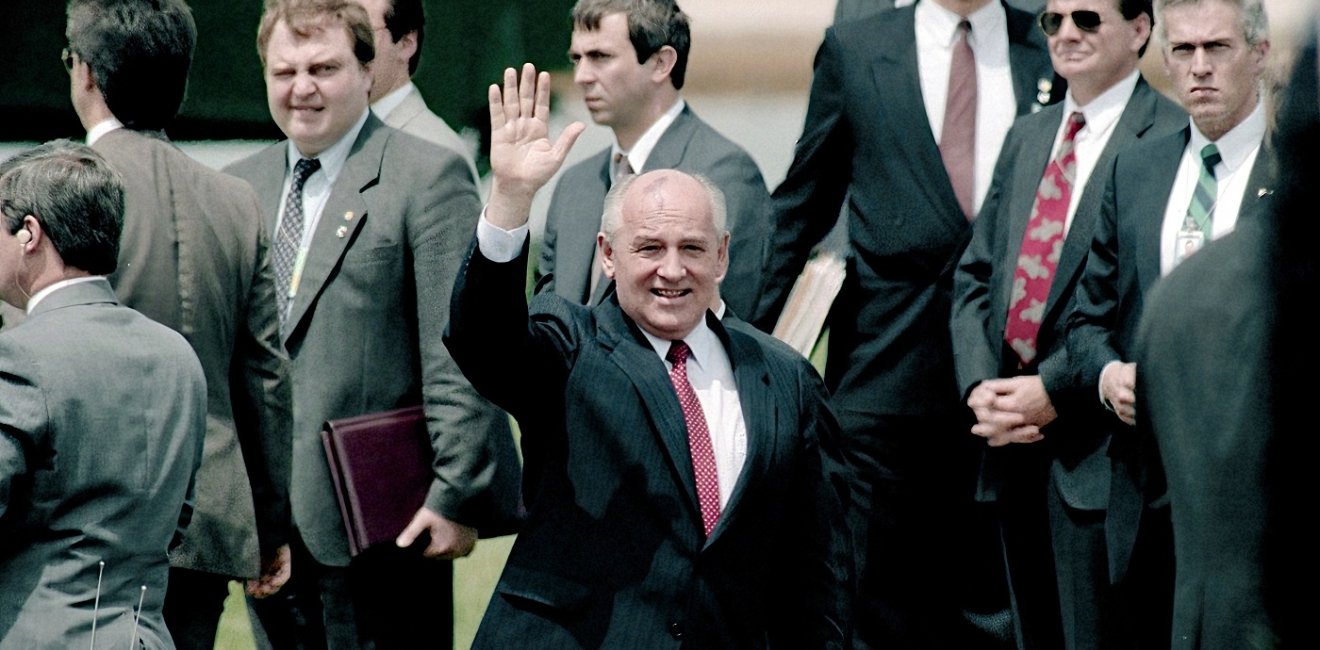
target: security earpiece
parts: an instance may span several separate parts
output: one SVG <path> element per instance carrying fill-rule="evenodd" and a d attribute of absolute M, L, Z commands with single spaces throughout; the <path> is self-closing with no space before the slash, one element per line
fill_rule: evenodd
<path fill-rule="evenodd" d="M 25 228 L 19 230 L 15 235 L 21 246 L 22 245 L 26 245 L 31 241 L 32 237 L 32 233 Z"/>

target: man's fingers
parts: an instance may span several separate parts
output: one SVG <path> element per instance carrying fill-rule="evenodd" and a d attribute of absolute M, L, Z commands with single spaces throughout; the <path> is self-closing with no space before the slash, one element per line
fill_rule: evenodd
<path fill-rule="evenodd" d="M 506 122 L 518 119 L 518 85 L 517 71 L 513 68 L 506 68 L 504 74 L 503 101 L 503 109 Z"/>
<path fill-rule="evenodd" d="M 427 529 L 426 525 L 416 517 L 407 526 L 396 538 L 396 546 L 402 548 L 406 548 L 412 545 L 420 534 Z"/>
<path fill-rule="evenodd" d="M 491 129 L 492 133 L 497 133 L 505 124 L 505 118 L 502 95 L 499 84 L 491 84 L 488 89 L 488 100 L 490 116 Z"/>
<path fill-rule="evenodd" d="M 542 70 L 537 77 L 534 115 L 539 118 L 548 121 L 550 114 L 550 76 L 548 72 Z"/>
<path fill-rule="evenodd" d="M 554 147 L 554 154 L 557 161 L 562 162 L 578 138 L 585 130 L 585 125 L 580 122 L 575 122 L 566 127 L 565 129 L 556 140 Z"/>

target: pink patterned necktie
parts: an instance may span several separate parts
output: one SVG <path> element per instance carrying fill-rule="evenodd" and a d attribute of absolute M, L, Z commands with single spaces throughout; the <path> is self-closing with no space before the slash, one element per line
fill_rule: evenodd
<path fill-rule="evenodd" d="M 1005 341 L 1017 353 L 1022 367 L 1030 365 L 1037 356 L 1037 338 L 1046 303 L 1064 241 L 1065 223 L 1071 200 L 1071 185 L 1076 173 L 1075 136 L 1085 124 L 1085 118 L 1079 111 L 1069 115 L 1064 137 L 1054 158 L 1048 165 L 1041 181 L 1023 238 L 1017 263 L 1005 331 Z"/>
<path fill-rule="evenodd" d="M 974 217 L 973 207 L 977 89 L 975 58 L 968 39 L 971 28 L 969 21 L 963 20 L 958 25 L 956 39 L 953 46 L 941 138 L 938 147 L 960 207 L 969 221 Z"/>
<path fill-rule="evenodd" d="M 721 512 L 718 477 L 710 433 L 700 402 L 688 379 L 686 361 L 690 353 L 690 347 L 682 340 L 673 342 L 666 357 L 671 363 L 670 378 L 678 397 L 687 426 L 690 451 L 705 535 L 709 537 L 717 522 Z"/>

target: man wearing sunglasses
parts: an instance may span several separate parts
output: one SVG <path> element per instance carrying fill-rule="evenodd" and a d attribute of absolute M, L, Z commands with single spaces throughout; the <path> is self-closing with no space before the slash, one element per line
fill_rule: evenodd
<path fill-rule="evenodd" d="M 953 270 L 990 183 L 995 162 L 1013 120 L 1050 101 L 1055 77 L 1035 16 L 991 0 L 926 0 L 829 28 L 817 55 L 807 114 L 792 166 L 773 196 L 771 238 L 762 295 L 754 323 L 771 331 L 809 254 L 846 212 L 848 240 L 847 276 L 831 311 L 826 381 L 849 448 L 854 499 L 850 519 L 859 576 L 854 619 L 857 648 L 999 648 L 1012 633 L 997 535 L 986 509 L 971 498 L 981 447 L 967 432 L 970 418 L 956 389 L 949 330 Z"/>
<path fill-rule="evenodd" d="M 1147 613 L 1171 616 L 1173 553 L 1165 481 L 1156 448 L 1148 433 L 1131 427 L 1141 406 L 1135 399 L 1138 368 L 1132 360 L 1136 330 L 1148 288 L 1208 241 L 1230 233 L 1237 223 L 1263 218 L 1271 204 L 1272 168 L 1269 152 L 1260 150 L 1267 125 L 1260 98 L 1260 81 L 1270 46 L 1262 0 L 1160 0 L 1155 5 L 1164 64 L 1180 102 L 1191 116 L 1190 123 L 1176 133 L 1142 142 L 1119 154 L 1106 172 L 1109 178 L 1090 253 L 1077 289 L 1076 308 L 1068 320 L 1066 337 L 1069 363 L 1094 400 L 1115 412 L 1106 418 L 1108 431 L 1097 450 L 1112 466 L 1104 526 L 1109 577 L 1117 596 L 1130 608 L 1159 608 Z M 1169 647 L 1169 620 L 1163 620 L 1163 639 L 1154 638 L 1155 627 L 1141 629 L 1150 635 L 1137 641 Z"/>
<path fill-rule="evenodd" d="M 1065 101 L 1019 120 L 1006 139 L 992 187 L 955 274 L 955 298 L 951 325 L 959 386 L 978 419 L 971 432 L 987 440 L 978 490 L 978 498 L 996 503 L 1021 648 L 1110 647 L 1127 643 L 1118 633 L 1132 629 L 1131 620 L 1120 613 L 1104 567 L 1104 518 L 1110 471 L 1104 460 L 1104 432 L 1096 427 L 1105 416 L 1092 391 L 1072 374 L 1063 337 L 1078 278 L 1085 263 L 1107 178 L 1104 172 L 1119 151 L 1139 141 L 1170 134 L 1186 123 L 1186 114 L 1148 85 L 1137 68 L 1152 33 L 1152 0 L 1050 0 L 1037 22 L 1046 35 L 1055 71 L 1069 81 Z"/>

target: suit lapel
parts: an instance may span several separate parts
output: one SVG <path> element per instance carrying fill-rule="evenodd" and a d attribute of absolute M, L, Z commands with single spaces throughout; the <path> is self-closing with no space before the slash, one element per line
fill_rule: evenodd
<path fill-rule="evenodd" d="M 913 177 L 932 180 L 920 184 L 932 205 L 940 206 L 937 215 L 956 224 L 958 233 L 967 227 L 962 210 L 958 204 L 932 132 L 921 88 L 915 37 L 915 5 L 894 10 L 894 19 L 876 22 L 881 31 L 876 36 L 876 43 L 884 43 L 872 63 L 872 79 L 878 102 L 864 109 L 874 115 L 895 122 L 894 132 L 911 134 L 897 139 L 904 151 L 893 155 L 912 161 Z"/>
<path fill-rule="evenodd" d="M 1045 320 L 1057 315 L 1062 291 L 1071 284 L 1072 277 L 1080 272 L 1089 252 L 1099 202 L 1103 199 L 1108 179 L 1105 172 L 1109 169 L 1117 152 L 1145 136 L 1155 123 L 1158 96 L 1142 77 L 1138 77 L 1137 84 L 1105 148 L 1101 153 L 1084 188 L 1072 223 L 1067 235 L 1047 302 Z"/>
<path fill-rule="evenodd" d="M 1017 105 L 1017 115 L 1022 116 L 1030 113 L 1034 107 L 1048 103 L 1054 80 L 1054 75 L 1043 39 L 1035 28 L 1034 15 L 1012 8 L 1005 4 L 1010 62 Z"/>
<path fill-rule="evenodd" d="M 400 128 L 428 108 L 417 89 L 413 89 L 406 95 L 401 103 L 384 118 L 385 123 L 396 128 Z"/>
<path fill-rule="evenodd" d="M 1143 166 L 1151 172 L 1136 180 L 1132 195 L 1140 200 L 1140 205 L 1130 210 L 1134 216 L 1135 240 L 1137 248 L 1136 267 L 1138 287 L 1143 293 L 1160 277 L 1160 255 L 1161 233 L 1170 191 L 1173 186 L 1182 156 L 1190 136 L 1190 124 L 1180 131 L 1161 141 L 1162 145 L 1152 151 L 1148 163 Z"/>
<path fill-rule="evenodd" d="M 288 141 L 282 141 L 277 144 L 266 148 L 258 154 L 259 158 L 254 167 L 259 170 L 265 170 L 269 173 L 259 173 L 244 177 L 252 186 L 261 204 L 266 230 L 272 238 L 276 235 L 276 229 L 285 176 L 288 176 Z"/>
<path fill-rule="evenodd" d="M 628 323 L 616 302 L 612 300 L 594 310 L 601 340 L 612 348 L 609 357 L 629 378 L 641 397 L 641 406 L 647 413 L 666 452 L 679 489 L 686 495 L 690 511 L 698 523 L 701 519 L 685 419 L 675 391 L 664 366 L 648 341 Z"/>
<path fill-rule="evenodd" d="M 314 232 L 288 319 L 284 337 L 286 343 L 308 315 L 311 307 L 334 273 L 347 249 L 354 240 L 363 223 L 370 216 L 361 192 L 378 181 L 388 134 L 380 130 L 385 126 L 372 114 L 364 125 L 335 181 Z"/>
<path fill-rule="evenodd" d="M 726 329 L 709 311 L 706 320 L 724 345 L 732 366 L 744 422 L 747 441 L 746 457 L 729 499 L 708 542 L 714 542 L 739 516 L 739 505 L 749 490 L 755 489 L 752 482 L 767 474 L 772 449 L 776 448 L 778 409 L 771 399 L 770 380 L 762 351 L 750 337 L 736 331 Z"/>
<path fill-rule="evenodd" d="M 696 124 L 694 115 L 689 107 L 685 106 L 668 128 L 663 132 L 653 148 L 644 166 L 640 173 L 657 169 L 671 169 L 679 167 L 683 161 L 684 154 L 695 130 Z"/>

